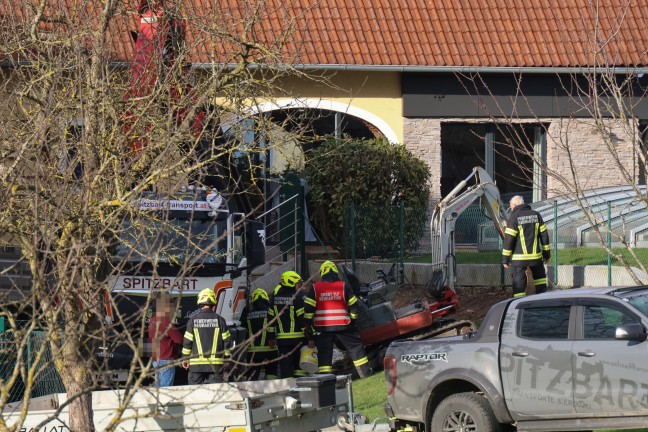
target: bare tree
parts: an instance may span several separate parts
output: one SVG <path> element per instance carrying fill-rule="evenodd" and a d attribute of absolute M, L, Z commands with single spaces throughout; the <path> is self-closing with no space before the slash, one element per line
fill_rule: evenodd
<path fill-rule="evenodd" d="M 145 330 L 144 313 L 132 318 L 116 314 L 112 325 L 104 324 L 106 295 L 115 276 L 128 264 L 128 255 L 115 262 L 116 245 L 131 240 L 130 253 L 155 250 L 156 256 L 144 256 L 142 261 L 155 262 L 163 256 L 170 260 L 178 252 L 166 249 L 149 231 L 152 224 L 168 223 L 168 214 L 143 211 L 138 204 L 145 193 L 152 190 L 172 195 L 189 183 L 203 184 L 209 176 L 221 178 L 240 193 L 258 193 L 261 168 L 253 155 L 261 150 L 244 137 L 249 130 L 238 126 L 253 105 L 282 95 L 281 78 L 298 72 L 290 67 L 292 60 L 287 49 L 293 27 L 291 18 L 280 8 L 272 9 L 263 2 L 239 2 L 239 10 L 199 9 L 189 1 L 183 7 L 161 0 L 142 0 L 138 11 L 117 0 L 79 1 L 27 0 L 0 6 L 0 55 L 6 67 L 0 71 L 2 97 L 0 143 L 0 218 L 1 246 L 17 246 L 31 273 L 31 291 L 15 289 L 5 294 L 0 313 L 6 317 L 18 361 L 14 370 L 0 380 L 0 410 L 6 405 L 13 384 L 22 379 L 25 386 L 22 398 L 26 407 L 39 376 L 48 365 L 48 349 L 67 392 L 70 415 L 68 426 L 73 431 L 94 431 L 91 390 L 101 387 L 96 375 L 98 346 L 125 343 L 137 354 Z M 154 11 L 164 28 L 150 38 L 149 57 L 131 59 L 131 68 L 123 66 L 129 33 L 147 11 Z M 133 392 L 142 386 L 151 373 L 151 362 L 137 355 L 131 366 L 126 393 L 109 429 L 116 428 Z M 35 331 L 42 331 L 49 344 L 41 344 L 30 364 L 21 360 Z M 209 252 L 203 243 L 186 247 L 194 263 Z M 241 161 L 248 181 L 231 175 L 231 163 Z M 260 115 L 253 122 L 256 133 L 262 133 L 272 125 Z M 108 339 L 108 332 L 133 327 L 139 332 L 121 332 L 119 341 Z M 284 24 L 270 32 L 263 30 L 268 18 Z M 0 430 L 19 430 L 22 421 L 10 426 L 1 419 Z M 137 248 L 147 241 L 156 248 Z"/>
<path fill-rule="evenodd" d="M 489 119 L 502 137 L 495 144 L 498 155 L 521 168 L 520 182 L 526 185 L 531 184 L 538 188 L 546 187 L 547 197 L 556 199 L 572 198 L 579 208 L 584 219 L 591 227 L 601 247 L 624 267 L 635 283 L 643 283 L 637 268 L 645 275 L 647 271 L 646 265 L 636 253 L 623 216 L 632 207 L 648 207 L 648 196 L 646 189 L 646 124 L 640 123 L 637 108 L 648 91 L 643 78 L 642 66 L 648 62 L 648 52 L 631 52 L 623 39 L 622 29 L 628 25 L 627 18 L 628 8 L 633 7 L 630 1 L 613 16 L 603 15 L 594 2 L 579 16 L 580 32 L 564 32 L 561 48 L 568 58 L 585 58 L 587 63 L 578 70 L 555 74 L 555 80 L 559 83 L 556 96 L 561 101 L 556 117 L 535 113 L 536 106 L 524 89 L 539 75 L 521 73 L 511 75 L 518 92 L 505 101 L 489 88 L 489 78 L 483 74 L 463 74 L 458 76 L 469 93 L 482 95 Z M 608 211 L 600 211 L 594 203 L 601 198 L 587 192 L 606 186 L 624 186 L 633 198 L 623 209 L 617 209 L 622 224 L 610 230 L 607 223 Z M 515 125 L 540 124 L 547 139 L 546 154 L 540 154 L 534 146 L 534 140 Z M 608 235 L 613 243 L 618 244 L 629 252 L 629 259 L 609 246 Z M 586 47 L 590 50 L 582 54 L 577 47 Z M 546 177 L 546 185 L 541 184 L 541 173 Z"/>

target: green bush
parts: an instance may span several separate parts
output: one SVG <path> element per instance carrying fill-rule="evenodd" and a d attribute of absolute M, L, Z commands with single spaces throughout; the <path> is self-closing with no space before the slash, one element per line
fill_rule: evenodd
<path fill-rule="evenodd" d="M 347 222 L 351 207 L 361 210 L 370 207 L 375 207 L 377 212 L 366 217 L 360 212 L 355 213 L 355 232 L 371 231 L 363 236 L 365 244 L 356 244 L 356 249 L 361 248 L 360 255 L 390 256 L 398 246 L 399 236 L 400 206 L 402 202 L 406 214 L 413 211 L 418 215 L 427 208 L 429 196 L 428 182 L 430 175 L 428 166 L 403 146 L 391 144 L 383 139 L 360 141 L 348 140 L 328 141 L 309 153 L 305 176 L 309 185 L 308 200 L 311 220 L 330 246 L 340 251 L 345 250 L 345 239 L 349 239 L 349 232 L 352 228 Z M 416 216 L 409 219 L 420 222 L 407 224 L 405 243 L 411 248 L 418 241 L 424 228 L 425 217 Z"/>

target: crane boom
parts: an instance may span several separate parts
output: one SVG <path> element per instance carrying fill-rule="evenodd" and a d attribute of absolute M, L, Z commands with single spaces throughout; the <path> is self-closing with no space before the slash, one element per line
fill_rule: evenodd
<path fill-rule="evenodd" d="M 130 137 L 132 151 L 138 155 L 148 144 L 146 135 L 153 127 L 146 115 L 147 106 L 169 106 L 176 125 L 182 124 L 189 112 L 189 107 L 195 104 L 195 93 L 187 78 L 191 64 L 179 61 L 184 58 L 186 29 L 186 24 L 174 2 L 167 0 L 139 0 L 137 11 L 139 18 L 139 26 L 137 32 L 131 32 L 135 43 L 127 91 L 124 96 L 126 103 L 126 109 L 122 119 L 124 133 Z M 189 119 L 193 133 L 198 137 L 202 129 L 205 114 L 204 110 L 198 110 L 193 118 Z M 155 103 L 147 102 L 149 98 L 160 98 Z"/>
<path fill-rule="evenodd" d="M 499 236 L 503 239 L 506 226 L 507 215 L 501 200 L 499 190 L 492 179 L 482 167 L 475 167 L 470 174 L 463 180 L 446 196 L 435 206 L 431 221 L 432 263 L 435 268 L 443 270 L 443 279 L 449 288 L 453 289 L 455 280 L 455 225 L 460 214 L 464 212 L 469 205 L 479 199 L 493 222 Z M 474 177 L 475 183 L 462 192 Z"/>

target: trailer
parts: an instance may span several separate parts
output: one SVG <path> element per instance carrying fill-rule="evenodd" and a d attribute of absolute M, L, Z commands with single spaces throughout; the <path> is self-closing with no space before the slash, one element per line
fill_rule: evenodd
<path fill-rule="evenodd" d="M 122 432 L 183 431 L 262 432 L 266 431 L 299 432 L 317 431 L 353 423 L 351 388 L 351 376 L 324 374 L 292 379 L 241 382 L 156 388 L 147 387 L 131 392 L 132 398 L 126 403 L 129 393 L 125 390 L 94 391 L 92 396 L 95 430 L 105 430 L 114 426 L 114 430 Z M 23 431 L 68 432 L 68 408 L 66 394 L 61 393 L 31 399 L 23 424 L 16 430 Z M 2 414 L 5 424 L 9 427 L 19 421 L 24 402 L 6 404 Z M 123 407 L 122 416 L 117 414 Z"/>

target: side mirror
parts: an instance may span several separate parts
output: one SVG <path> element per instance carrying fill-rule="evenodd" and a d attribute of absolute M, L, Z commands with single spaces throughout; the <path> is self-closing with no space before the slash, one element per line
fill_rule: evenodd
<path fill-rule="evenodd" d="M 265 264 L 265 227 L 261 221 L 245 221 L 245 254 L 248 267 L 253 268 Z"/>
<path fill-rule="evenodd" d="M 640 342 L 646 340 L 648 336 L 644 327 L 639 323 L 629 323 L 616 327 L 615 338 L 617 340 L 623 340 L 636 341 Z"/>

